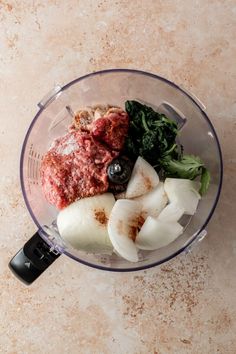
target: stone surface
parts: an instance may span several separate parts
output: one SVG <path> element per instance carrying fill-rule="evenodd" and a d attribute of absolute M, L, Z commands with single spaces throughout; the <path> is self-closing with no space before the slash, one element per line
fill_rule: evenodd
<path fill-rule="evenodd" d="M 235 212 L 236 190 L 236 68 L 235 64 L 236 52 L 236 4 L 234 0 L 163 1 L 87 0 L 0 0 L 0 196 L 0 314 L 0 353 L 17 354 L 49 353 L 54 354 L 74 353 L 89 354 L 150 354 L 202 354 L 236 354 L 236 282 L 235 275 L 236 265 Z M 189 256 L 181 255 L 162 266 L 146 271 L 123 274 L 108 273 L 88 268 L 62 256 L 30 287 L 23 286 L 10 272 L 7 265 L 9 260 L 34 231 L 35 227 L 25 207 L 19 184 L 19 158 L 21 146 L 26 130 L 37 110 L 36 105 L 40 98 L 57 83 L 64 84 L 77 77 L 95 70 L 119 67 L 136 68 L 157 73 L 193 91 L 207 105 L 207 110 L 218 133 L 223 150 L 225 178 L 220 202 L 208 228 L 208 236 Z"/>

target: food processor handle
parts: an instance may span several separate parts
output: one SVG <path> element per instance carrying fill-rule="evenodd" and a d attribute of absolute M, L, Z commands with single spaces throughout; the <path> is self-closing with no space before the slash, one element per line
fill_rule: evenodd
<path fill-rule="evenodd" d="M 9 263 L 9 267 L 18 278 L 18 279 L 28 285 L 33 282 L 61 255 L 53 249 L 43 240 L 37 231 L 25 244 L 21 250 L 13 257 Z"/>

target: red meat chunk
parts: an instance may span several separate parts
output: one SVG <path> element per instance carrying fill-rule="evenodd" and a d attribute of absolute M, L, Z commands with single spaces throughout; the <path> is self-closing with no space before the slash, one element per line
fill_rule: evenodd
<path fill-rule="evenodd" d="M 68 133 L 63 137 L 56 139 L 53 145 L 48 152 L 44 155 L 41 166 L 41 175 L 43 192 L 48 202 L 54 205 L 59 209 L 66 207 L 77 199 L 95 195 L 107 191 L 109 184 L 106 170 L 108 165 L 118 154 L 117 152 L 110 150 L 98 141 L 93 138 L 90 133 L 78 131 Z"/>
<path fill-rule="evenodd" d="M 129 120 L 128 116 L 126 112 L 122 111 L 117 113 L 111 113 L 108 115 L 98 119 L 94 121 L 91 125 L 91 133 L 94 138 L 104 143 L 111 149 L 117 150 L 121 150 L 124 144 L 124 142 L 128 132 Z"/>

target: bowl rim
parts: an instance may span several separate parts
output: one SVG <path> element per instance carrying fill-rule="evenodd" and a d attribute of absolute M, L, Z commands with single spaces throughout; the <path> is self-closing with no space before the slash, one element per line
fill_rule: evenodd
<path fill-rule="evenodd" d="M 131 73 L 150 77 L 164 82 L 180 91 L 185 95 L 197 106 L 205 120 L 206 120 L 212 131 L 215 139 L 219 157 L 220 170 L 219 173 L 219 182 L 216 197 L 213 205 L 205 221 L 201 227 L 190 241 L 182 247 L 168 256 L 158 261 L 153 262 L 149 264 L 140 266 L 136 262 L 137 266 L 120 268 L 107 267 L 105 266 L 92 263 L 79 258 L 78 258 L 64 249 L 62 253 L 74 260 L 80 263 L 96 269 L 117 272 L 128 272 L 144 270 L 150 268 L 151 268 L 166 262 L 180 254 L 184 251 L 188 249 L 191 244 L 195 241 L 201 232 L 205 229 L 213 214 L 218 203 L 222 187 L 223 177 L 223 164 L 222 153 L 219 140 L 214 127 L 205 111 L 204 111 L 200 105 L 187 91 L 168 79 L 153 73 L 137 69 L 118 68 L 108 69 L 92 72 L 77 78 L 62 86 L 60 93 L 62 92 L 78 82 L 94 76 L 115 73 Z M 41 236 L 51 247 L 53 245 L 45 231 L 42 229 L 42 225 L 40 225 L 31 208 L 28 200 L 24 183 L 23 163 L 27 142 L 31 131 L 38 118 L 44 109 L 44 107 L 40 107 L 39 111 L 36 114 L 30 124 L 25 136 L 22 146 L 20 158 L 20 178 L 21 188 L 24 200 L 31 217 L 40 231 Z"/>

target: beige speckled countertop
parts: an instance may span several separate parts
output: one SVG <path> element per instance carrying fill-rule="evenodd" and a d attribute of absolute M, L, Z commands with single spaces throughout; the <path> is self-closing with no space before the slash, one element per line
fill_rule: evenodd
<path fill-rule="evenodd" d="M 235 0 L 162 1 L 158 0 L 109 0 L 0 0 L 0 196 L 0 353 L 29 354 L 39 353 L 62 354 L 66 353 L 75 354 L 170 354 L 236 354 L 236 240 L 235 236 L 236 164 L 236 4 Z M 27 128 L 37 110 L 36 105 L 43 95 L 57 83 L 64 84 L 81 75 L 95 70 L 118 67 L 136 68 L 154 72 L 190 89 L 204 102 L 221 141 L 223 151 L 225 178 L 220 202 L 208 229 L 208 236 L 189 256 L 182 255 L 162 266 L 138 273 L 114 274 L 88 268 L 62 256 L 30 287 L 23 286 L 10 272 L 7 265 L 9 260 L 36 229 L 25 207 L 19 184 L 19 156 L 22 142 Z"/>

